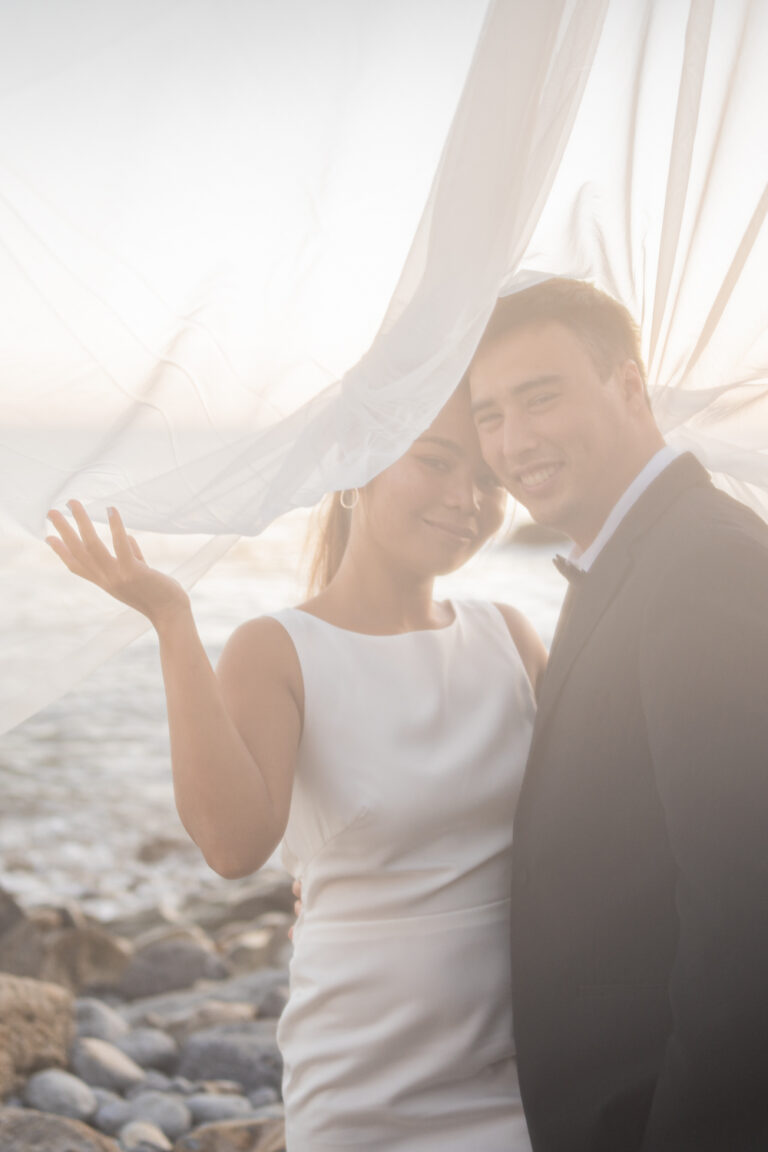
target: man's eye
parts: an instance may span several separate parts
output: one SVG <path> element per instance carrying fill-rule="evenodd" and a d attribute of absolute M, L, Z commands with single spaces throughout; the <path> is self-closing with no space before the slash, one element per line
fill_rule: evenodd
<path fill-rule="evenodd" d="M 499 423 L 501 417 L 499 413 L 486 413 L 477 417 L 475 422 L 478 427 L 484 427 L 486 428 L 494 426 Z"/>
<path fill-rule="evenodd" d="M 530 399 L 529 406 L 539 407 L 544 406 L 556 398 L 556 393 L 540 393 Z"/>

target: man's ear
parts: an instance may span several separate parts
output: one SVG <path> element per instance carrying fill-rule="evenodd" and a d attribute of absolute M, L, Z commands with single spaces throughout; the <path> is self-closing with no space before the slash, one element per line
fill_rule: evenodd
<path fill-rule="evenodd" d="M 640 369 L 635 361 L 630 359 L 624 362 L 619 371 L 620 386 L 627 401 L 634 410 L 640 410 L 648 407 L 645 383 Z"/>

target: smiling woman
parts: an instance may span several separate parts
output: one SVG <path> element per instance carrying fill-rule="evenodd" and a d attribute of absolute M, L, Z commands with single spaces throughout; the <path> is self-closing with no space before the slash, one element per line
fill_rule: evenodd
<path fill-rule="evenodd" d="M 327 586 L 301 606 L 247 622 L 229 638 L 215 675 L 198 637 L 186 592 L 176 581 L 150 567 L 116 511 L 110 512 L 113 552 L 102 543 L 81 503 L 71 502 L 76 528 L 53 509 L 50 545 L 71 571 L 146 615 L 158 633 L 167 701 L 175 798 L 180 818 L 212 867 L 227 878 L 245 875 L 264 864 L 282 839 L 284 863 L 302 881 L 304 908 L 295 931 L 289 1003 L 279 1027 L 290 1152 L 340 1146 L 353 1134 L 363 1147 L 390 1152 L 462 1152 L 474 1145 L 492 1152 L 525 1152 L 529 1147 L 517 1083 L 510 1013 L 509 859 L 514 810 L 532 727 L 535 686 L 546 662 L 544 648 L 530 625 L 510 606 L 433 599 L 434 578 L 465 563 L 501 525 L 506 497 L 481 456 L 466 386 L 461 386 L 405 455 L 370 481 L 344 511 L 349 518 L 346 547 Z M 470 964 L 476 978 L 471 992 L 456 996 Z M 420 940 L 417 959 L 409 946 L 416 925 Z"/>

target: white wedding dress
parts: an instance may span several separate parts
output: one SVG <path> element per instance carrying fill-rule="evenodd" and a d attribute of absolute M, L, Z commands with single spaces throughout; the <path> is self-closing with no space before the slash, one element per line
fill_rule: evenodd
<path fill-rule="evenodd" d="M 274 614 L 295 644 L 304 681 L 305 713 L 290 815 L 283 846 L 284 864 L 302 880 L 304 909 L 295 926 L 290 998 L 277 1030 L 283 1058 L 288 1152 L 373 1152 L 516 1152 L 530 1148 L 519 1095 L 512 1037 L 509 910 L 512 821 L 532 731 L 535 705 L 529 680 L 500 612 L 490 603 L 454 603 L 454 621 L 443 629 L 379 636 L 343 630 L 296 608 Z"/>

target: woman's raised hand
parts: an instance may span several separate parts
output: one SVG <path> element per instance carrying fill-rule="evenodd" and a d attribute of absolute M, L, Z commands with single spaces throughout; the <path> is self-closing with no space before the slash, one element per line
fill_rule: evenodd
<path fill-rule="evenodd" d="M 109 522 L 114 550 L 114 555 L 101 540 L 82 504 L 75 499 L 67 503 L 75 520 L 76 528 L 58 510 L 49 510 L 48 517 L 59 535 L 46 536 L 46 541 L 71 572 L 99 586 L 116 599 L 143 613 L 156 626 L 179 610 L 189 609 L 189 598 L 185 590 L 174 578 L 151 567 L 147 564 L 135 539 L 127 533 L 119 513 L 113 508 L 109 509 Z"/>

